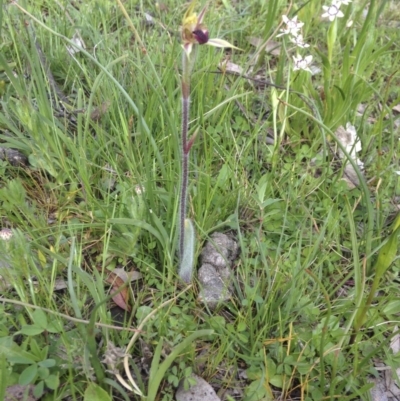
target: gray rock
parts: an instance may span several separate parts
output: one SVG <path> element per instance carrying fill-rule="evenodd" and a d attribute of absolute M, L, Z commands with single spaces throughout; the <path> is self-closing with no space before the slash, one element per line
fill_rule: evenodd
<path fill-rule="evenodd" d="M 208 263 L 212 265 L 217 268 L 223 268 L 227 266 L 237 257 L 238 249 L 237 243 L 231 238 L 223 233 L 216 232 L 211 235 L 210 240 L 206 244 L 201 253 L 201 263 L 203 264 Z"/>
<path fill-rule="evenodd" d="M 29 162 L 27 157 L 19 151 L 15 149 L 0 147 L 0 160 L 7 160 L 13 166 L 28 166 Z"/>
<path fill-rule="evenodd" d="M 386 391 L 386 387 L 383 379 L 379 378 L 375 378 L 368 380 L 373 383 L 374 383 L 374 387 L 370 389 L 370 393 L 372 401 L 389 401 Z"/>
<path fill-rule="evenodd" d="M 201 260 L 202 264 L 198 272 L 198 278 L 201 285 L 201 289 L 199 299 L 206 304 L 209 308 L 214 309 L 219 303 L 227 300 L 231 297 L 232 279 L 231 265 L 233 261 L 237 256 L 238 252 L 238 247 L 235 241 L 227 235 L 217 232 L 211 235 L 210 239 L 206 244 L 201 253 Z"/>
<path fill-rule="evenodd" d="M 221 275 L 211 264 L 205 264 L 200 267 L 198 274 L 199 281 L 202 285 L 199 298 L 202 302 L 206 303 L 211 309 L 215 308 L 219 302 L 226 301 L 231 297 L 230 286 L 230 272 L 229 268 L 224 268 Z"/>
<path fill-rule="evenodd" d="M 221 401 L 217 395 L 215 391 L 205 380 L 198 376 L 193 374 L 191 378 L 195 380 L 197 384 L 191 385 L 186 391 L 184 387 L 183 380 L 180 384 L 176 393 L 176 401 Z"/>

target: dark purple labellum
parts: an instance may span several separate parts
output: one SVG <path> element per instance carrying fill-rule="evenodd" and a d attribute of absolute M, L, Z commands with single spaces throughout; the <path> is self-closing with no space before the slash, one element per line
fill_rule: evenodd
<path fill-rule="evenodd" d="M 206 30 L 200 30 L 200 29 L 192 32 L 193 35 L 199 44 L 204 44 L 208 42 L 209 38 L 208 31 Z"/>

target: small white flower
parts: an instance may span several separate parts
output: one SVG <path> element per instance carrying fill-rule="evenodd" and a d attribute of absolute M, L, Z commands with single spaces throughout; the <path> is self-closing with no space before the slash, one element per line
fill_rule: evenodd
<path fill-rule="evenodd" d="M 10 240 L 13 236 L 13 232 L 9 229 L 5 228 L 0 230 L 0 239 L 6 241 Z"/>
<path fill-rule="evenodd" d="M 322 18 L 327 18 L 331 21 L 334 21 L 336 17 L 337 18 L 341 18 L 345 16 L 344 15 L 340 8 L 341 3 L 335 2 L 333 2 L 331 6 L 322 6 L 325 12 L 326 13 L 322 14 Z"/>
<path fill-rule="evenodd" d="M 297 37 L 300 31 L 304 24 L 305 23 L 299 22 L 297 20 L 298 16 L 296 16 L 292 19 L 290 19 L 285 15 L 282 16 L 283 21 L 286 25 L 286 28 L 279 31 L 283 32 L 276 37 L 282 36 L 286 34 L 293 35 L 291 36 Z"/>
<path fill-rule="evenodd" d="M 353 25 L 354 21 L 352 20 L 348 20 L 347 24 L 346 22 L 346 27 L 349 28 Z"/>
<path fill-rule="evenodd" d="M 350 5 L 348 4 L 352 2 L 352 0 L 336 0 L 335 2 L 338 6 L 339 8 L 342 4 L 345 5 Z"/>
<path fill-rule="evenodd" d="M 306 48 L 310 47 L 310 45 L 304 42 L 303 36 L 302 34 L 298 34 L 298 36 L 294 36 L 290 37 L 290 41 L 294 43 L 297 46 L 301 48 Z"/>
<path fill-rule="evenodd" d="M 310 68 L 309 68 L 312 61 L 313 57 L 312 55 L 306 56 L 304 59 L 302 56 L 298 55 L 297 56 L 293 56 L 294 61 L 294 65 L 295 65 L 293 69 L 294 71 L 298 70 L 302 70 L 307 71 L 311 73 L 311 72 Z"/>

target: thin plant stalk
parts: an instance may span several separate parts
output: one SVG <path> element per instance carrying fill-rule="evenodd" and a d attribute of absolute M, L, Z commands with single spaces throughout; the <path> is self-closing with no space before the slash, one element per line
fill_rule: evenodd
<path fill-rule="evenodd" d="M 182 113 L 181 136 L 181 186 L 179 202 L 179 218 L 178 222 L 179 240 L 179 276 L 185 283 L 190 283 L 192 279 L 193 271 L 195 244 L 195 233 L 193 225 L 190 219 L 186 218 L 189 167 L 188 168 L 190 150 L 196 137 L 196 133 L 189 139 L 188 139 L 190 107 L 190 78 L 196 58 L 197 49 L 197 45 L 206 44 L 216 47 L 226 48 L 227 47 L 236 48 L 229 43 L 220 39 L 209 39 L 208 35 L 208 31 L 202 23 L 206 10 L 205 6 L 198 16 L 194 13 L 195 1 L 191 2 L 184 16 L 181 29 L 181 34 L 183 51 L 181 88 L 182 94 Z"/>
<path fill-rule="evenodd" d="M 189 61 L 185 52 L 183 52 L 182 59 L 182 70 L 183 68 L 181 85 L 182 95 L 182 110 L 181 133 L 181 171 L 182 179 L 181 183 L 180 206 L 179 218 L 180 230 L 179 249 L 180 259 L 182 261 L 184 241 L 184 223 L 186 215 L 188 176 L 188 162 L 190 149 L 187 148 L 189 123 L 190 101 L 190 86 Z"/>
<path fill-rule="evenodd" d="M 186 227 L 193 224 L 186 219 L 188 186 L 189 166 L 189 154 L 195 138 L 195 134 L 190 140 L 188 137 L 190 109 L 190 78 L 194 63 L 197 49 L 193 49 L 190 56 L 184 51 L 182 57 L 182 80 L 181 84 L 182 102 L 181 140 L 181 188 L 179 204 L 179 247 L 180 269 L 180 277 L 187 283 L 191 282 L 192 270 L 191 262 L 185 257 L 185 249 L 190 252 L 186 245 L 187 241 L 186 236 L 191 234 Z M 194 243 L 194 239 L 191 237 L 189 242 Z M 189 259 L 194 258 L 189 255 Z"/>

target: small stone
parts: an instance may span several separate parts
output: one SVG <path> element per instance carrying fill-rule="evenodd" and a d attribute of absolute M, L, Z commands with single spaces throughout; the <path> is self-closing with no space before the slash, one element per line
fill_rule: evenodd
<path fill-rule="evenodd" d="M 192 385 L 185 391 L 184 381 L 181 382 L 176 393 L 176 401 L 221 401 L 217 395 L 214 389 L 202 378 L 198 376 L 193 374 L 190 378 L 195 380 L 196 384 Z"/>
<path fill-rule="evenodd" d="M 226 301 L 230 299 L 231 293 L 229 289 L 230 281 L 230 269 L 228 268 L 222 269 L 222 275 L 220 270 L 219 273 L 211 264 L 205 264 L 200 267 L 198 274 L 198 278 L 202 286 L 199 297 L 200 301 L 205 302 L 212 310 L 216 307 L 219 302 Z"/>
<path fill-rule="evenodd" d="M 211 235 L 210 240 L 206 244 L 201 253 L 201 263 L 203 264 L 208 263 L 218 268 L 223 268 L 230 264 L 237 256 L 238 251 L 238 247 L 235 241 L 231 238 L 225 234 L 216 232 Z"/>
<path fill-rule="evenodd" d="M 238 254 L 238 247 L 236 242 L 231 238 L 225 234 L 216 232 L 211 235 L 210 239 L 206 244 L 201 253 L 201 260 L 202 264 L 198 272 L 198 278 L 201 285 L 201 289 L 199 299 L 206 304 L 209 308 L 214 309 L 220 302 L 229 300 L 231 296 L 232 279 L 231 264 Z"/>

